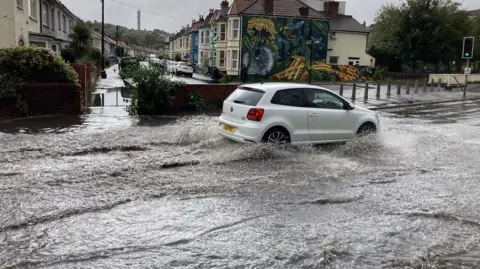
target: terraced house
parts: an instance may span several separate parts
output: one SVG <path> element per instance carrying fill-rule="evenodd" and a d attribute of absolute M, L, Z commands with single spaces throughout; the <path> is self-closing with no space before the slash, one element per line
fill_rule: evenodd
<path fill-rule="evenodd" d="M 61 50 L 70 44 L 69 34 L 74 23 L 78 18 L 58 0 L 2 0 L 0 3 L 0 9 L 2 13 L 0 17 L 0 46 L 20 45 L 29 44 L 50 49 L 59 55 Z"/>
<path fill-rule="evenodd" d="M 233 0 L 230 5 L 228 1 L 224 0 L 220 2 L 220 9 L 210 9 L 205 19 L 201 16 L 202 23 L 198 33 L 199 40 L 198 59 L 197 63 L 203 67 L 210 66 L 215 66 L 226 75 L 238 76 L 243 65 L 251 75 L 272 77 L 284 80 L 293 80 L 306 79 L 310 76 L 307 65 L 311 63 L 316 68 L 314 74 L 319 79 L 331 80 L 334 75 L 337 80 L 345 77 L 334 66 L 344 65 L 365 66 L 375 66 L 375 59 L 366 52 L 369 32 L 367 28 L 352 17 L 345 14 L 346 2 L 323 0 Z"/>

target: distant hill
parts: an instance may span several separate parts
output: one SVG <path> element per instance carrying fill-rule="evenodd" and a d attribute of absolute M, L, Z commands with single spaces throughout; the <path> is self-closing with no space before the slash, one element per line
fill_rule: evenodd
<path fill-rule="evenodd" d="M 155 49 L 163 48 L 165 40 L 169 33 L 162 30 L 156 29 L 152 31 L 148 30 L 143 30 L 129 29 L 123 26 L 119 26 L 119 36 L 120 40 L 126 43 L 133 45 L 149 46 Z M 105 23 L 105 35 L 115 40 L 116 34 L 116 25 Z M 96 28 L 101 29 L 101 22 L 93 21 L 88 21 L 85 23 L 94 29 Z"/>

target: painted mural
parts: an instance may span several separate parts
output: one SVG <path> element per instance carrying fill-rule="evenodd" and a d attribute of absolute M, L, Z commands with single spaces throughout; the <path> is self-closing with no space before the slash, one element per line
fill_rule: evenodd
<path fill-rule="evenodd" d="M 310 49 L 306 42 L 309 40 L 314 40 L 312 60 L 326 60 L 328 36 L 328 21 L 306 20 L 291 18 L 257 17 L 251 17 L 245 16 L 242 21 L 242 62 L 248 69 L 249 74 L 269 77 L 280 72 L 287 70 L 298 57 L 302 57 L 308 60 L 310 56 Z"/>
<path fill-rule="evenodd" d="M 312 80 L 335 81 L 373 81 L 377 78 L 382 75 L 377 72 L 377 67 L 359 67 L 351 65 L 331 65 L 327 64 L 322 61 L 314 61 L 312 63 Z M 272 78 L 285 81 L 305 80 L 309 80 L 309 71 L 304 67 L 309 65 L 304 56 L 292 56 L 293 60 L 288 68 L 273 75 Z M 383 72 L 383 70 L 378 70 L 378 71 Z"/>
<path fill-rule="evenodd" d="M 313 40 L 312 67 L 312 79 L 328 81 L 373 81 L 377 72 L 375 67 L 361 67 L 346 65 L 330 65 L 325 63 L 328 44 L 328 21 L 308 20 L 289 18 L 255 17 L 245 16 L 242 21 L 242 31 L 243 35 L 242 44 L 242 64 L 246 66 L 250 75 L 267 77 L 282 80 L 292 81 L 309 79 L 310 47 L 306 41 Z"/>

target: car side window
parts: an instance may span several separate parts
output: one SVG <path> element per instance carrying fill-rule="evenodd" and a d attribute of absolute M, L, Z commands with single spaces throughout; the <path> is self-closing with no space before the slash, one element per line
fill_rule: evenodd
<path fill-rule="evenodd" d="M 306 100 L 309 107 L 327 109 L 344 109 L 346 103 L 342 99 L 329 92 L 323 90 L 315 89 L 305 89 L 304 91 L 306 96 Z"/>
<path fill-rule="evenodd" d="M 304 107 L 305 105 L 305 101 L 303 95 L 303 93 L 301 89 L 289 89 L 285 90 L 280 90 L 276 92 L 272 98 L 271 103 L 274 104 L 288 106 L 300 107 Z"/>

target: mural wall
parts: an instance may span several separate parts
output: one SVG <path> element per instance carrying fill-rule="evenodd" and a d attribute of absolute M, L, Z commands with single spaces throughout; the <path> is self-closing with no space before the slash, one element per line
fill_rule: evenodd
<path fill-rule="evenodd" d="M 244 16 L 242 20 L 242 64 L 246 66 L 250 75 L 259 76 L 290 81 L 309 79 L 310 48 L 306 41 L 314 40 L 312 59 L 312 79 L 328 81 L 371 81 L 382 74 L 374 67 L 364 67 L 344 65 L 330 65 L 325 63 L 328 44 L 328 21 L 308 20 L 289 18 L 255 17 Z"/>
<path fill-rule="evenodd" d="M 313 39 L 317 43 L 313 45 L 313 52 L 312 56 L 313 60 L 325 60 L 327 53 L 328 31 L 328 21 L 308 20 L 289 18 L 255 17 L 244 16 L 242 20 L 242 62 L 248 69 L 249 74 L 269 77 L 282 72 L 286 73 L 295 61 L 298 67 L 296 77 L 304 77 L 305 66 L 300 63 L 297 59 L 309 60 L 310 54 L 310 49 L 306 41 Z"/>

